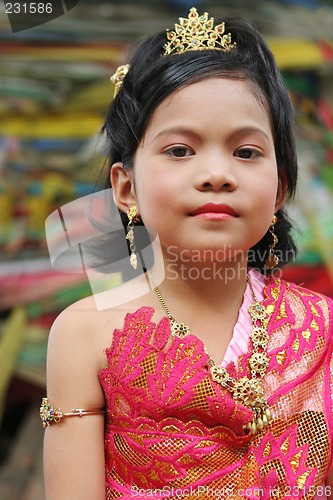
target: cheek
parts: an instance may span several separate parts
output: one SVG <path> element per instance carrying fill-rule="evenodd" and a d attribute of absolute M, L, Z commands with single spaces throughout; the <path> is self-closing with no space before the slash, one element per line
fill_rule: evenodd
<path fill-rule="evenodd" d="M 168 206 L 172 200 L 172 192 L 165 183 L 155 177 L 144 176 L 136 187 L 136 196 L 139 209 L 144 223 L 147 226 L 155 227 L 157 219 L 161 220 L 165 216 Z"/>
<path fill-rule="evenodd" d="M 262 191 L 260 198 L 262 203 L 265 208 L 272 207 L 272 210 L 274 210 L 275 202 L 276 204 L 277 190 L 277 186 L 272 185 L 268 185 L 266 189 Z"/>
<path fill-rule="evenodd" d="M 268 205 L 274 206 L 276 201 L 278 190 L 278 174 L 274 170 L 270 175 L 262 176 L 256 184 L 254 192 L 254 195 L 261 199 L 263 203 L 267 206 Z"/>
<path fill-rule="evenodd" d="M 151 205 L 151 210 L 158 210 L 161 204 L 170 203 L 174 198 L 179 196 L 179 192 L 176 196 L 177 190 L 180 189 L 181 182 L 177 181 L 176 176 L 171 174 L 170 172 L 160 171 L 155 167 L 153 172 L 151 168 L 141 169 L 140 176 L 136 183 L 136 193 L 138 201 L 142 206 L 147 206 Z"/>
<path fill-rule="evenodd" d="M 253 189 L 252 193 L 254 202 L 253 225 L 260 227 L 260 231 L 266 232 L 265 228 L 269 228 L 273 216 L 275 212 L 275 208 L 277 196 L 278 184 L 278 180 L 277 176 L 272 175 L 268 178 L 266 177 L 262 177 L 261 181 L 257 182 Z"/>

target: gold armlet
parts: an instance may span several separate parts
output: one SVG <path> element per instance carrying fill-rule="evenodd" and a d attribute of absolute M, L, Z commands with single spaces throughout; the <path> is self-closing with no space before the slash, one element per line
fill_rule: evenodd
<path fill-rule="evenodd" d="M 60 408 L 53 408 L 49 402 L 48 398 L 42 398 L 42 402 L 40 408 L 40 417 L 44 428 L 48 427 L 51 423 L 59 423 L 62 418 L 68 417 L 77 416 L 81 417 L 87 415 L 91 415 L 104 414 L 105 412 L 104 408 L 87 410 L 83 409 L 73 409 L 69 412 L 62 412 Z"/>

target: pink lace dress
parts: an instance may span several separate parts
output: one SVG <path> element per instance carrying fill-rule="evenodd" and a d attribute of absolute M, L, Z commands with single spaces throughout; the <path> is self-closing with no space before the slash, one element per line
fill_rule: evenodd
<path fill-rule="evenodd" d="M 192 334 L 180 339 L 176 337 L 170 341 L 170 325 L 166 316 L 157 325 L 152 322 L 153 308 L 145 307 L 126 315 L 123 328 L 115 331 L 112 345 L 107 350 L 108 366 L 98 374 L 105 394 L 107 409 L 105 434 L 106 480 L 107 499 L 120 498 L 190 498 L 275 499 L 301 498 L 323 500 L 326 495 L 324 480 L 332 460 L 333 425 L 332 406 L 332 350 L 333 303 L 327 298 L 283 281 L 263 277 L 251 270 L 251 278 L 257 297 L 262 300 L 270 316 L 267 327 L 270 338 L 268 346 L 269 366 L 264 379 L 265 396 L 274 417 L 268 428 L 253 436 L 244 430 L 244 425 L 252 419 L 252 411 L 233 399 L 220 385 L 213 382 L 208 367 L 208 356 L 201 341 Z M 234 379 L 249 376 L 248 363 L 251 347 L 249 337 L 252 324 L 247 310 L 253 299 L 249 286 L 246 291 L 233 337 L 226 352 L 223 364 Z"/>

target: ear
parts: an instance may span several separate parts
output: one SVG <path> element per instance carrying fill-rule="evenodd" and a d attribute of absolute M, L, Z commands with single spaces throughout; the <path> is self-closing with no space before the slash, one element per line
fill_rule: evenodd
<path fill-rule="evenodd" d="M 288 187 L 285 168 L 279 174 L 278 186 L 277 190 L 275 206 L 275 212 L 276 212 L 281 209 L 284 205 L 286 199 L 287 187 Z"/>
<path fill-rule="evenodd" d="M 110 179 L 113 192 L 113 197 L 116 205 L 122 212 L 126 213 L 131 205 L 136 204 L 136 199 L 133 179 L 133 175 L 132 170 L 126 169 L 121 162 L 117 162 L 112 165 L 110 173 Z"/>

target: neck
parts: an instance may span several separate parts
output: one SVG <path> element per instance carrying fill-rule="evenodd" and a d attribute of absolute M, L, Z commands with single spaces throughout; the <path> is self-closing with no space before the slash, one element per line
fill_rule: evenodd
<path fill-rule="evenodd" d="M 197 262 L 193 259 L 182 259 L 170 258 L 170 252 L 167 257 L 164 253 L 163 259 L 156 259 L 152 271 L 154 279 L 170 309 L 176 304 L 191 307 L 193 311 L 196 306 L 221 311 L 226 310 L 231 307 L 239 307 L 241 303 L 246 284 L 247 272 L 247 254 L 240 254 L 231 260 L 221 261 Z"/>

